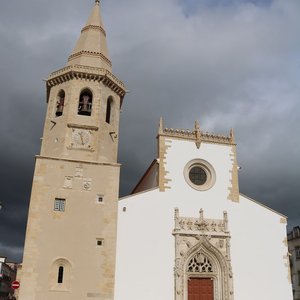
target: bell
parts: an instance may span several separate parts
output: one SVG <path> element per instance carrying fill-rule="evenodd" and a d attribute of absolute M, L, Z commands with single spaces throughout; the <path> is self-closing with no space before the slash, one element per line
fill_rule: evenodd
<path fill-rule="evenodd" d="M 78 114 L 82 115 L 86 115 L 90 116 L 91 114 L 91 102 L 89 102 L 90 97 L 88 95 L 84 95 L 82 98 L 82 99 L 79 104 L 79 109 Z"/>
<path fill-rule="evenodd" d="M 62 115 L 63 113 L 64 102 L 64 98 L 60 98 L 60 99 L 57 103 L 56 115 L 57 117 Z"/>

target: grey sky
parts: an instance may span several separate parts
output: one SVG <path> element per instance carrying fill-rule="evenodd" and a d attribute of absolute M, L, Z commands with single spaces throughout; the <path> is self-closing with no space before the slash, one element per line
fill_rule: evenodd
<path fill-rule="evenodd" d="M 241 192 L 289 216 L 289 227 L 300 223 L 300 205 L 298 189 L 300 174 L 299 109 L 300 83 L 300 0 L 259 1 L 155 0 L 102 1 L 102 11 L 114 73 L 125 82 L 130 92 L 125 98 L 121 121 L 119 159 L 122 164 L 121 189 L 122 196 L 129 192 L 152 160 L 156 155 L 156 136 L 159 117 L 163 115 L 167 127 L 180 128 L 192 128 L 194 121 L 198 119 L 203 130 L 227 134 L 232 126 L 235 130 L 238 146 L 238 161 L 242 168 L 240 172 L 240 188 Z M 0 85 L 1 97 L 0 122 L 1 200 L 5 205 L 0 214 L 0 254 L 8 255 L 10 259 L 21 259 L 34 163 L 34 155 L 39 153 L 40 143 L 46 106 L 44 78 L 51 72 L 64 66 L 68 57 L 91 10 L 94 1 L 21 0 L 15 1 L 0 1 Z"/>

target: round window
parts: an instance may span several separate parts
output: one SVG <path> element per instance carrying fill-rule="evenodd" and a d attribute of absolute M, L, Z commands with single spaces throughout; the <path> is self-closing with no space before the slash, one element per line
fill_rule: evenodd
<path fill-rule="evenodd" d="M 184 176 L 187 183 L 193 188 L 197 190 L 203 191 L 209 189 L 214 185 L 216 178 L 215 172 L 212 166 L 206 161 L 200 159 L 196 159 L 187 163 L 187 164 L 184 169 Z"/>
<path fill-rule="evenodd" d="M 189 178 L 193 184 L 198 185 L 204 185 L 207 180 L 207 175 L 205 171 L 202 167 L 198 166 L 195 166 L 191 168 L 189 172 Z"/>

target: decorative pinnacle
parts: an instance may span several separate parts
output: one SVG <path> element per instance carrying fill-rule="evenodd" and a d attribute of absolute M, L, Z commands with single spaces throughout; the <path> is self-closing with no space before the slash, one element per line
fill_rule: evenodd
<path fill-rule="evenodd" d="M 231 128 L 230 131 L 230 135 L 231 143 L 235 143 L 235 137 L 233 128 Z"/>
<path fill-rule="evenodd" d="M 160 117 L 159 128 L 159 134 L 162 134 L 163 132 L 163 128 L 164 130 L 163 125 L 163 119 L 164 118 Z"/>
<path fill-rule="evenodd" d="M 200 125 L 198 120 L 196 120 L 195 123 L 195 128 L 196 140 L 195 142 L 198 149 L 200 148 L 201 142 L 201 138 Z"/>
<path fill-rule="evenodd" d="M 204 210 L 201 208 L 199 212 L 200 216 L 200 221 L 203 221 L 204 219 Z"/>

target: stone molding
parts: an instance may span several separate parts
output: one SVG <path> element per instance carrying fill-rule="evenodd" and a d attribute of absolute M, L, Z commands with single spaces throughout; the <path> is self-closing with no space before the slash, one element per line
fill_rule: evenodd
<path fill-rule="evenodd" d="M 103 54 L 99 52 L 95 52 L 83 50 L 80 51 L 70 55 L 68 59 L 68 61 L 70 61 L 80 56 L 84 55 L 91 56 L 95 56 L 101 58 L 111 67 L 112 65 L 111 61 L 104 55 Z"/>
<path fill-rule="evenodd" d="M 287 254 L 283 256 L 284 264 L 285 267 L 287 271 L 287 279 L 290 284 L 292 284 L 292 279 L 290 265 L 290 257 L 288 252 Z"/>
<path fill-rule="evenodd" d="M 159 179 L 158 177 L 159 190 L 160 192 L 164 192 L 167 189 L 171 187 L 167 184 L 172 180 L 167 178 L 168 173 L 169 173 L 166 169 L 166 159 L 167 149 L 172 146 L 166 144 L 168 143 L 166 142 L 170 143 L 172 142 L 165 139 L 167 138 L 163 137 L 159 137 L 158 145 L 159 149 Z"/>
<path fill-rule="evenodd" d="M 222 236 L 229 236 L 228 225 L 228 219 L 227 212 L 224 211 L 223 215 L 223 219 L 204 219 L 204 210 L 200 209 L 198 218 L 186 217 L 181 217 L 179 214 L 179 210 L 177 207 L 175 210 L 175 227 L 173 233 L 176 234 L 178 233 L 183 234 L 203 234 L 204 232 L 208 235 L 213 236 L 215 235 L 220 236 L 220 232 Z"/>
<path fill-rule="evenodd" d="M 84 27 L 83 27 L 81 31 L 82 34 L 83 32 L 91 29 L 93 30 L 97 30 L 98 32 L 98 30 L 102 32 L 105 37 L 106 37 L 106 33 L 103 27 L 95 25 L 88 25 Z"/>
<path fill-rule="evenodd" d="M 239 202 L 239 189 L 238 170 L 237 157 L 236 150 L 236 146 L 234 145 L 232 145 L 231 149 L 231 153 L 230 155 L 232 163 L 232 169 L 230 170 L 231 176 L 231 181 L 230 179 L 231 184 L 232 185 L 228 188 L 229 192 L 227 199 L 232 201 L 235 202 Z"/>
<path fill-rule="evenodd" d="M 280 219 L 280 223 L 283 224 L 287 224 L 287 219 L 283 217 L 281 218 Z"/>
<path fill-rule="evenodd" d="M 73 264 L 67 259 L 65 258 L 57 258 L 57 259 L 53 261 L 50 270 L 48 282 L 49 289 L 50 291 L 69 292 L 71 291 L 72 275 Z M 64 268 L 64 279 L 62 283 L 57 283 L 57 275 L 59 266 Z"/>
<path fill-rule="evenodd" d="M 98 126 L 82 125 L 77 124 L 73 123 L 67 123 L 67 127 L 72 128 L 85 129 L 89 130 L 98 131 L 99 129 L 99 127 Z"/>
<path fill-rule="evenodd" d="M 175 265 L 174 269 L 175 285 L 175 300 L 188 300 L 187 282 L 191 278 L 211 278 L 214 282 L 214 300 L 233 300 L 233 276 L 231 267 L 230 248 L 230 233 L 228 230 L 228 219 L 227 212 L 223 212 L 223 219 L 205 219 L 203 209 L 200 210 L 199 218 L 180 217 L 178 208 L 175 209 L 175 227 L 173 231 L 175 238 Z M 200 267 L 195 266 L 197 262 L 204 265 Z M 193 265 L 191 269 L 191 261 Z"/>
<path fill-rule="evenodd" d="M 277 211 L 261 203 L 256 200 L 255 200 L 252 198 L 241 193 L 240 192 L 240 196 L 245 198 L 250 201 L 268 210 L 276 214 L 281 217 L 279 221 L 280 223 L 284 222 L 284 224 L 287 224 L 287 216 L 286 216 L 281 213 L 280 213 Z"/>
<path fill-rule="evenodd" d="M 122 164 L 116 163 L 96 162 L 80 160 L 70 159 L 54 157 L 49 157 L 38 155 L 35 156 L 36 160 L 41 159 L 50 160 L 65 161 L 63 162 L 81 163 L 95 165 L 108 166 L 119 167 L 120 169 L 121 165 Z"/>
<path fill-rule="evenodd" d="M 124 97 L 126 92 L 124 83 L 106 69 L 102 68 L 91 67 L 78 65 L 74 65 L 68 66 L 58 70 L 50 74 L 47 80 L 47 86 L 49 90 L 52 87 L 71 80 L 75 79 L 79 80 L 96 81 L 101 82 L 112 90 L 120 96 L 122 101 Z"/>
<path fill-rule="evenodd" d="M 195 122 L 195 126 L 194 130 L 184 129 L 163 128 L 163 123 L 161 120 L 160 124 L 159 131 L 158 135 L 162 136 L 175 138 L 189 140 L 194 142 L 199 149 L 202 142 L 211 143 L 230 145 L 235 145 L 235 139 L 234 134 L 232 129 L 231 128 L 229 136 L 214 134 L 215 133 L 204 132 L 200 130 L 199 122 L 197 121 Z"/>
<path fill-rule="evenodd" d="M 288 245 L 288 241 L 287 237 L 285 238 L 284 238 L 282 242 L 286 248 L 287 252 L 287 253 L 288 254 L 283 256 L 284 264 L 284 265 L 287 270 L 287 276 L 288 282 L 292 284 L 292 275 L 291 271 L 290 258 L 291 254 L 289 252 Z"/>

